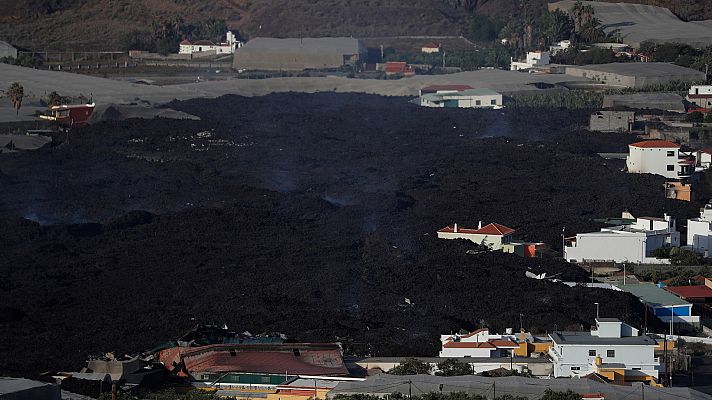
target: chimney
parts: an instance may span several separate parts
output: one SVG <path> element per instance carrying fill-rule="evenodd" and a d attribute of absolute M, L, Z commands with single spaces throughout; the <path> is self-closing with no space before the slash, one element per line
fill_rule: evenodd
<path fill-rule="evenodd" d="M 456 233 L 458 232 L 458 227 L 456 222 L 454 225 L 453 232 Z"/>
<path fill-rule="evenodd" d="M 478 229 L 481 229 L 482 227 L 482 221 L 479 221 L 478 225 Z"/>

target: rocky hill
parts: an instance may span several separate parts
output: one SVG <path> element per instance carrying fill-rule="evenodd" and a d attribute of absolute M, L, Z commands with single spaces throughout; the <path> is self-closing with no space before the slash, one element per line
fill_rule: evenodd
<path fill-rule="evenodd" d="M 149 32 L 150 23 L 158 18 L 181 17 L 187 21 L 196 21 L 211 18 L 226 20 L 231 27 L 238 29 L 246 36 L 324 36 L 328 35 L 379 36 L 406 35 L 457 35 L 467 31 L 468 17 L 475 13 L 503 17 L 520 13 L 521 3 L 517 0 L 351 0 L 292 0 L 285 7 L 285 2 L 274 0 L 216 0 L 209 2 L 193 2 L 185 0 L 82 0 L 78 1 L 56 0 L 7 0 L 0 11 L 0 40 L 5 40 L 17 45 L 35 49 L 80 49 L 113 50 L 122 48 L 122 38 L 133 31 Z M 712 18 L 712 4 L 703 0 L 614 0 L 668 7 L 684 19 Z M 544 7 L 546 0 L 529 0 L 530 8 Z"/>

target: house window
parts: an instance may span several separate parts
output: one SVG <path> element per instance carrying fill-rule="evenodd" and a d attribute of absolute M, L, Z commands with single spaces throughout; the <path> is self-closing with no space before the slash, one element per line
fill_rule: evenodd
<path fill-rule="evenodd" d="M 674 171 L 674 165 L 667 165 L 667 171 Z"/>
<path fill-rule="evenodd" d="M 476 100 L 476 105 L 481 105 L 481 101 L 480 100 Z"/>
<path fill-rule="evenodd" d="M 589 350 L 589 356 L 594 357 L 592 356 L 596 356 L 596 351 L 594 350 Z"/>
<path fill-rule="evenodd" d="M 615 356 L 615 350 L 607 350 L 607 357 L 610 358 L 614 358 Z"/>
<path fill-rule="evenodd" d="M 669 157 L 673 157 L 675 156 L 675 152 L 673 151 L 667 151 L 667 156 Z"/>
<path fill-rule="evenodd" d="M 270 377 L 268 376 L 262 376 L 261 379 L 261 383 L 270 383 Z"/>
<path fill-rule="evenodd" d="M 580 371 L 580 367 L 571 367 L 571 371 Z"/>
<path fill-rule="evenodd" d="M 492 99 L 491 101 L 491 105 L 496 105 L 496 99 Z"/>

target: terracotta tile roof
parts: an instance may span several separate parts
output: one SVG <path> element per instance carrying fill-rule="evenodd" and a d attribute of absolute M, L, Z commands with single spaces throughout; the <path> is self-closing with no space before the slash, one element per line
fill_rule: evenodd
<path fill-rule="evenodd" d="M 405 62 L 386 62 L 385 68 L 385 72 L 390 73 L 405 73 L 407 68 L 407 63 Z"/>
<path fill-rule="evenodd" d="M 424 48 L 438 48 L 441 47 L 437 44 L 433 42 L 429 42 L 422 46 Z"/>
<path fill-rule="evenodd" d="M 191 45 L 191 42 L 188 40 L 186 39 L 182 41 L 181 40 L 180 45 Z"/>
<path fill-rule="evenodd" d="M 696 285 L 692 286 L 667 286 L 663 288 L 668 291 L 681 297 L 684 299 L 695 298 L 712 298 L 712 289 L 704 285 Z"/>
<path fill-rule="evenodd" d="M 508 235 L 516 231 L 515 230 L 500 224 L 496 223 L 491 223 L 479 229 L 459 228 L 457 232 L 454 232 L 454 228 L 450 226 L 441 229 L 437 232 L 450 233 L 475 234 L 501 236 Z"/>
<path fill-rule="evenodd" d="M 281 374 L 288 370 L 290 374 L 305 375 L 348 375 L 342 356 L 340 348 L 334 344 L 287 344 L 249 345 L 222 344 L 197 347 L 176 347 L 160 351 L 159 360 L 169 369 L 174 369 L 174 364 L 189 372 L 244 372 Z"/>
<path fill-rule="evenodd" d="M 489 342 L 448 342 L 444 344 L 443 343 L 443 347 L 448 348 L 486 348 L 495 349 L 496 346 Z"/>
<path fill-rule="evenodd" d="M 499 348 L 501 347 L 504 348 L 518 348 L 519 346 L 518 344 L 508 339 L 500 339 L 496 340 L 490 340 L 489 342 L 493 344 L 495 346 Z"/>
<path fill-rule="evenodd" d="M 712 154 L 712 147 L 707 147 L 702 149 L 699 151 L 705 153 L 709 154 Z"/>
<path fill-rule="evenodd" d="M 473 336 L 479 333 L 487 332 L 489 331 L 488 328 L 482 328 L 464 335 L 460 335 L 461 338 L 468 338 Z"/>
<path fill-rule="evenodd" d="M 216 45 L 212 42 L 207 40 L 200 40 L 193 43 L 196 45 L 209 45 L 207 46 Z"/>
<path fill-rule="evenodd" d="M 629 146 L 633 147 L 644 148 L 679 148 L 680 145 L 670 141 L 662 140 L 645 140 L 647 141 L 642 141 L 630 144 Z"/>

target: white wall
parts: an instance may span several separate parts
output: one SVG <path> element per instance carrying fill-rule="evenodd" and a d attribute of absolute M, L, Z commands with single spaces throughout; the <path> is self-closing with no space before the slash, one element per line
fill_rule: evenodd
<path fill-rule="evenodd" d="M 712 95 L 712 86 L 706 85 L 693 85 L 689 90 L 688 94 L 693 95 Z"/>
<path fill-rule="evenodd" d="M 646 236 L 642 233 L 633 233 L 621 234 L 610 232 L 597 232 L 591 233 L 577 234 L 576 247 L 571 247 L 567 246 L 565 249 L 565 257 L 567 261 L 572 261 L 581 262 L 585 260 L 611 261 L 620 262 L 642 263 L 646 255 Z"/>
<path fill-rule="evenodd" d="M 489 247 L 494 250 L 498 250 L 502 248 L 503 237 L 495 235 L 469 234 L 450 232 L 438 232 L 438 238 L 443 239 L 466 239 L 478 244 L 484 245 Z M 508 235 L 503 238 L 505 243 L 511 241 L 511 237 L 512 236 Z"/>
<path fill-rule="evenodd" d="M 492 354 L 496 349 L 492 348 L 442 348 L 439 354 L 439 357 L 462 357 L 485 358 L 490 358 Z"/>
<path fill-rule="evenodd" d="M 659 363 L 655 361 L 654 352 L 655 346 L 651 345 L 571 345 L 555 344 L 549 353 L 554 363 L 554 377 L 564 377 L 581 376 L 596 371 L 595 361 L 597 356 L 601 357 L 603 363 L 623 363 L 626 369 L 640 368 L 640 372 L 658 378 Z M 607 350 L 615 350 L 615 357 L 607 357 Z M 589 356 L 589 350 L 595 350 L 596 356 Z M 572 371 L 571 367 L 579 367 L 579 371 Z"/>
<path fill-rule="evenodd" d="M 502 106 L 503 102 L 502 95 L 493 95 L 489 96 L 457 96 L 459 108 L 474 108 L 497 107 Z M 479 100 L 479 104 L 477 103 Z"/>
<path fill-rule="evenodd" d="M 630 173 L 649 173 L 677 179 L 679 177 L 678 172 L 682 169 L 678 163 L 678 148 L 644 148 L 629 146 L 629 155 L 626 160 L 627 168 Z M 672 167 L 672 171 L 667 169 Z"/>

